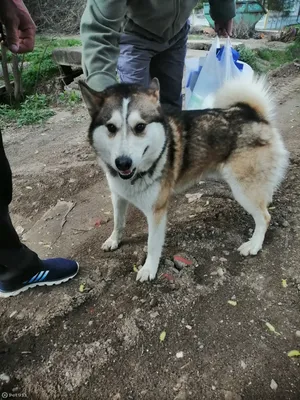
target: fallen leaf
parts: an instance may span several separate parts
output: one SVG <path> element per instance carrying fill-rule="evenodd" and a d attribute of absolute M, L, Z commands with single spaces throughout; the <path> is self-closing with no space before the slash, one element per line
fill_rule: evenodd
<path fill-rule="evenodd" d="M 280 333 L 276 331 L 275 327 L 268 322 L 266 322 L 266 326 L 267 326 L 269 330 L 277 335 L 280 335 Z"/>
<path fill-rule="evenodd" d="M 80 284 L 79 290 L 82 294 L 84 292 L 85 288 L 85 284 Z"/>
<path fill-rule="evenodd" d="M 163 342 L 165 340 L 166 336 L 166 331 L 162 331 L 159 337 L 160 341 Z"/>
<path fill-rule="evenodd" d="M 228 304 L 229 304 L 233 306 L 237 306 L 237 301 L 232 300 L 228 300 Z"/>
<path fill-rule="evenodd" d="M 282 287 L 285 288 L 287 287 L 287 280 L 286 279 L 282 279 Z"/>
<path fill-rule="evenodd" d="M 292 350 L 288 353 L 288 357 L 299 357 L 300 355 L 300 351 L 298 350 Z"/>
<path fill-rule="evenodd" d="M 138 269 L 136 265 L 134 264 L 133 266 L 133 270 L 136 274 L 138 271 Z"/>
<path fill-rule="evenodd" d="M 187 265 L 192 265 L 192 261 L 186 259 L 186 258 L 179 256 L 174 256 L 174 261 L 178 261 L 183 263 Z"/>

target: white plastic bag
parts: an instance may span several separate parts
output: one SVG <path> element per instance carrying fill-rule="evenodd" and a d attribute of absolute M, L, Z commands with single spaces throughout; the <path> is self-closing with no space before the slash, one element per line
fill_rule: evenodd
<path fill-rule="evenodd" d="M 188 101 L 186 103 L 186 109 L 190 110 L 197 109 L 202 109 L 212 107 L 213 101 L 213 97 L 217 90 L 227 81 L 235 78 L 241 76 L 241 74 L 249 74 L 253 73 L 252 68 L 246 64 L 239 61 L 240 64 L 243 64 L 242 71 L 238 68 L 233 57 L 231 43 L 229 38 L 227 39 L 223 50 L 220 59 L 217 56 L 217 50 L 219 47 L 219 38 L 216 37 L 204 62 L 193 90 L 189 97 Z"/>

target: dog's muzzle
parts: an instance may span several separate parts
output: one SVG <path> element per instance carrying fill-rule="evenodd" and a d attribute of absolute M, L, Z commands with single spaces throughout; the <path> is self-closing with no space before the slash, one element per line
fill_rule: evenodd
<path fill-rule="evenodd" d="M 132 178 L 134 176 L 136 169 L 135 167 L 133 170 L 119 171 L 118 172 L 120 177 L 125 180 Z"/>

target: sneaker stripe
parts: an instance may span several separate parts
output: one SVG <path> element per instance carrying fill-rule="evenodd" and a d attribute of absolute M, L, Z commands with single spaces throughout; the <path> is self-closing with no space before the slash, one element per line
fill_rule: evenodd
<path fill-rule="evenodd" d="M 32 283 L 38 282 L 44 273 L 44 271 L 41 271 L 33 281 Z"/>
<path fill-rule="evenodd" d="M 32 277 L 28 282 L 28 283 L 32 283 L 35 279 L 37 277 L 38 273 Z"/>
<path fill-rule="evenodd" d="M 49 270 L 45 271 L 43 271 L 43 275 L 40 279 L 39 282 L 40 282 L 44 281 L 47 276 L 49 272 Z"/>

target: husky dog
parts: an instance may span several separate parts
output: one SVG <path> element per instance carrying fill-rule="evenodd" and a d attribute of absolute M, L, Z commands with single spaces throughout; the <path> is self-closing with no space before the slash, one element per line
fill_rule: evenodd
<path fill-rule="evenodd" d="M 273 108 L 269 91 L 264 80 L 255 78 L 246 82 L 239 78 L 224 85 L 214 98 L 214 108 L 210 109 L 172 113 L 164 112 L 159 100 L 159 82 L 155 78 L 148 89 L 132 84 L 116 84 L 99 93 L 94 91 L 81 81 L 80 85 L 83 97 L 91 116 L 91 122 L 89 130 L 89 140 L 106 175 L 111 192 L 114 212 L 114 230 L 101 248 L 106 251 L 118 249 L 125 225 L 127 207 L 129 202 L 133 204 L 145 214 L 148 224 L 148 253 L 145 263 L 137 273 L 137 280 L 142 281 L 153 280 L 156 275 L 164 242 L 167 218 L 167 211 L 172 193 L 185 189 L 212 173 L 217 175 L 228 183 L 236 200 L 255 220 L 255 228 L 252 238 L 237 249 L 243 256 L 256 255 L 262 247 L 266 231 L 270 222 L 270 216 L 267 208 L 272 199 L 273 193 L 283 178 L 288 164 L 288 153 L 273 120 Z"/>

